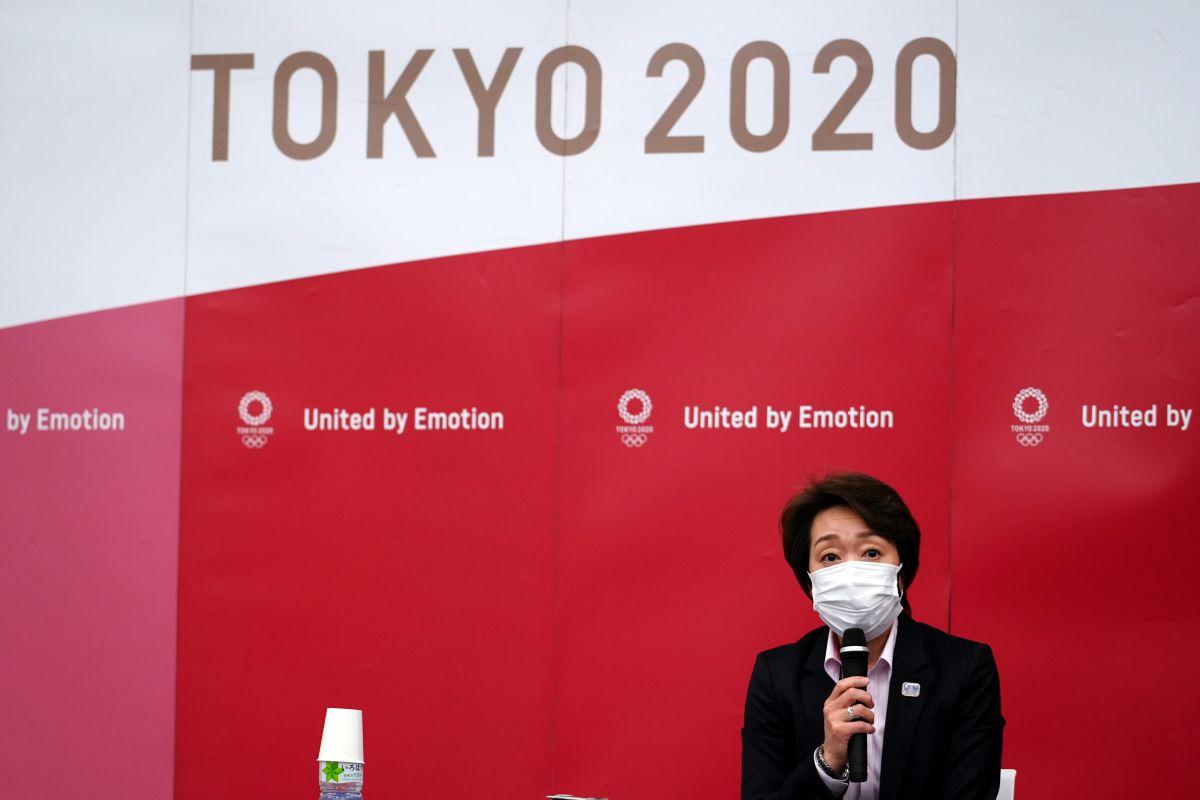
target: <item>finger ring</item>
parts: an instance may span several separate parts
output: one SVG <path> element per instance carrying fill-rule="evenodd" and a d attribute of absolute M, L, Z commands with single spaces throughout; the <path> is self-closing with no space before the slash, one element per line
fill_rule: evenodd
<path fill-rule="evenodd" d="M 858 716 L 854 710 L 853 706 L 847 707 L 848 719 L 852 722 L 858 719 Z"/>

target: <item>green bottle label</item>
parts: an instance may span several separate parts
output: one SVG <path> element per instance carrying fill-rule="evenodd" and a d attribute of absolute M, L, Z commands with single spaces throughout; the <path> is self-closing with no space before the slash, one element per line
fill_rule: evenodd
<path fill-rule="evenodd" d="M 337 783 L 341 784 L 352 783 L 363 784 L 363 764 L 353 762 L 319 761 L 319 780 L 323 783 Z"/>

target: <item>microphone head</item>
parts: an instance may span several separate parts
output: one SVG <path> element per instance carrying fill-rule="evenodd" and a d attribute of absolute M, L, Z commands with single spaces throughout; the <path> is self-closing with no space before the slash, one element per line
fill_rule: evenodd
<path fill-rule="evenodd" d="M 859 628 L 846 629 L 842 637 L 842 643 L 839 654 L 842 660 L 841 677 L 866 676 L 868 671 L 868 658 L 869 652 L 866 642 L 864 631 Z"/>
<path fill-rule="evenodd" d="M 842 637 L 842 647 L 852 647 L 854 646 L 866 647 L 865 632 L 859 628 L 850 628 L 845 631 Z"/>

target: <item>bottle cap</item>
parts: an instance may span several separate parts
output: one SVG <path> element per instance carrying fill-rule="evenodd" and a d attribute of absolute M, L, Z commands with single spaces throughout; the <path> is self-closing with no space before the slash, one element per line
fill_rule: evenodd
<path fill-rule="evenodd" d="M 317 761 L 349 762 L 364 763 L 363 750 L 362 711 L 358 709 L 327 708 L 319 752 Z"/>

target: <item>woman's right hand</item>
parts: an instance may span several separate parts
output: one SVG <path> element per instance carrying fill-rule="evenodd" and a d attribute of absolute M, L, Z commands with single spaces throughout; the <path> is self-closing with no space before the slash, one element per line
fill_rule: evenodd
<path fill-rule="evenodd" d="M 865 676 L 845 678 L 837 682 L 823 706 L 824 728 L 823 758 L 833 771 L 840 772 L 844 769 L 847 759 L 848 742 L 851 735 L 857 733 L 874 733 L 873 698 L 865 689 L 869 682 Z M 856 721 L 850 721 L 847 709 L 853 705 Z"/>

